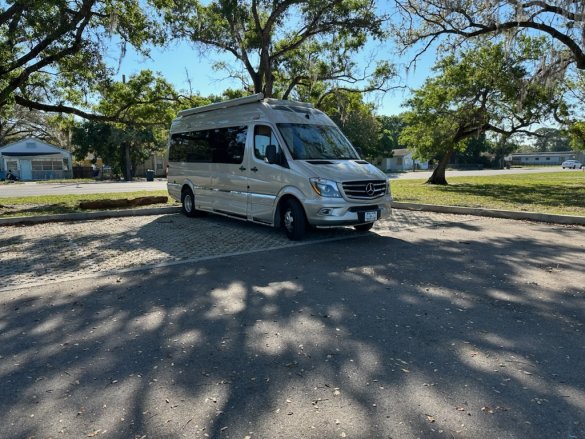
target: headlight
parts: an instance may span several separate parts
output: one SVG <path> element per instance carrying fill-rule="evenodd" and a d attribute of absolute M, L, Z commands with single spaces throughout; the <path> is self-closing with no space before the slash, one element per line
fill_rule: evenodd
<path fill-rule="evenodd" d="M 311 178 L 310 181 L 312 187 L 319 196 L 330 198 L 341 198 L 341 195 L 338 189 L 336 182 L 329 180 L 318 178 Z"/>

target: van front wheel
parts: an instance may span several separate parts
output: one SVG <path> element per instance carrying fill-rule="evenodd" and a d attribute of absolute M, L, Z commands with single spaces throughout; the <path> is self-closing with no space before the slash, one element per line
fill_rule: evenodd
<path fill-rule="evenodd" d="M 306 229 L 306 216 L 303 207 L 295 200 L 290 199 L 286 202 L 284 207 L 282 219 L 282 223 L 288 238 L 293 241 L 297 241 L 302 240 L 305 235 Z"/>
<path fill-rule="evenodd" d="M 183 190 L 181 199 L 182 205 L 182 210 L 185 215 L 189 217 L 195 217 L 196 215 L 195 204 L 193 192 L 189 189 Z"/>

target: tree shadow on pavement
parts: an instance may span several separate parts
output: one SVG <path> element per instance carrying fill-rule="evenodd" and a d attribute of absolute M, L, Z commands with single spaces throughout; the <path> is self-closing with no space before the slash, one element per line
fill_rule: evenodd
<path fill-rule="evenodd" d="M 547 247 L 534 237 L 486 237 L 481 226 L 458 223 L 452 227 L 466 226 L 483 239 L 432 239 L 432 230 L 405 240 L 368 233 L 360 239 L 333 241 L 171 266 L 74 283 L 52 284 L 44 288 L 5 294 L 0 311 L 0 423 L 10 437 L 53 437 L 164 438 L 188 437 L 329 438 L 575 437 L 585 437 L 584 305 L 585 259 L 578 229 L 574 238 Z M 148 234 L 159 228 L 151 225 L 137 233 Z"/>

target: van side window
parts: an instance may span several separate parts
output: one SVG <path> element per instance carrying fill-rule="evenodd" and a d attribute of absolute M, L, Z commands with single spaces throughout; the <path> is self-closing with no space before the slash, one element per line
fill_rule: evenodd
<path fill-rule="evenodd" d="M 279 143 L 270 126 L 256 125 L 254 131 L 254 154 L 257 159 L 265 161 L 267 163 L 277 164 L 286 167 L 288 167 Z"/>
<path fill-rule="evenodd" d="M 240 126 L 188 132 L 173 134 L 171 137 L 169 153 L 169 161 L 178 162 L 203 162 L 222 163 L 241 164 L 243 160 L 247 131 L 247 126 Z"/>
<path fill-rule="evenodd" d="M 247 126 L 241 127 L 234 127 L 209 130 L 209 138 L 212 151 L 212 162 L 215 163 L 241 164 L 243 160 L 247 131 Z"/>
<path fill-rule="evenodd" d="M 169 153 L 169 161 L 178 162 L 211 162 L 211 149 L 207 138 L 206 131 L 193 132 L 189 132 L 173 134 L 171 138 Z"/>

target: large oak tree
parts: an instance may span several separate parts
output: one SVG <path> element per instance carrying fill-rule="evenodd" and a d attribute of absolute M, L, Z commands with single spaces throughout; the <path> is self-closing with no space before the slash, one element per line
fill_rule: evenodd
<path fill-rule="evenodd" d="M 533 79 L 530 67 L 545 49 L 540 42 L 528 39 L 515 50 L 510 50 L 504 43 L 496 44 L 486 42 L 458 56 L 449 55 L 439 61 L 435 68 L 437 76 L 427 79 L 422 87 L 414 91 L 406 105 L 409 110 L 404 116 L 407 127 L 400 134 L 400 142 L 414 149 L 418 158 L 429 159 L 440 156 L 439 162 L 427 184 L 446 184 L 445 171 L 453 152 L 464 149 L 469 138 L 489 132 L 496 133 L 506 138 L 516 133 L 529 133 L 532 125 L 545 120 L 556 105 L 554 90 Z"/>
<path fill-rule="evenodd" d="M 240 75 L 237 68 L 225 64 L 221 67 L 230 67 L 230 72 L 248 84 L 251 92 L 263 92 L 266 97 L 290 97 L 297 86 L 311 87 L 312 84 L 328 82 L 337 87 L 361 91 L 384 89 L 393 72 L 387 63 L 377 64 L 367 76 L 357 72 L 356 64 L 352 60 L 370 37 L 382 37 L 383 18 L 378 14 L 374 0 L 215 0 L 208 2 L 193 0 L 155 0 L 156 4 L 162 8 L 172 36 L 188 40 L 201 50 L 211 50 L 232 56 L 243 69 L 244 75 Z"/>

